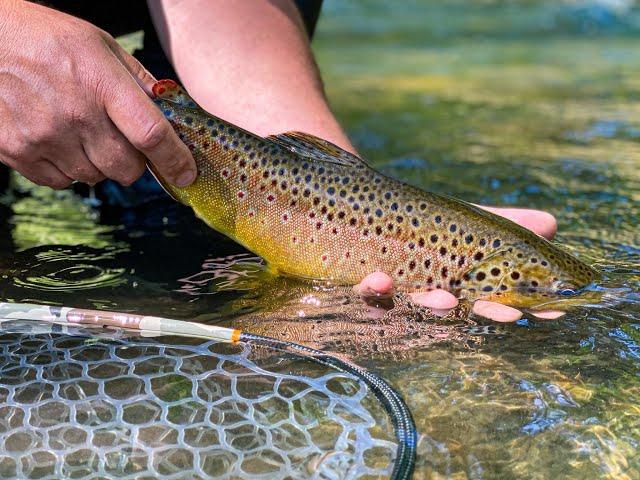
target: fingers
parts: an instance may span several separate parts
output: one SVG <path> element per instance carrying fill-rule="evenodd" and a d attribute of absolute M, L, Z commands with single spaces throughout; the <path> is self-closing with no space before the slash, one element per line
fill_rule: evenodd
<path fill-rule="evenodd" d="M 53 164 L 46 160 L 41 160 L 33 162 L 28 162 L 20 163 L 9 160 L 5 162 L 3 158 L 3 162 L 16 170 L 31 181 L 37 184 L 59 190 L 69 187 L 73 183 L 73 179 L 67 176 Z"/>
<path fill-rule="evenodd" d="M 563 316 L 567 313 L 562 311 L 556 310 L 545 310 L 543 311 L 530 311 L 529 313 L 535 317 L 540 319 L 549 320 L 554 320 Z"/>
<path fill-rule="evenodd" d="M 436 315 L 443 316 L 458 305 L 458 299 L 450 292 L 440 289 L 436 289 L 431 291 L 410 293 L 410 298 L 417 304 L 429 308 Z M 475 314 L 497 322 L 514 322 L 522 318 L 523 314 L 520 310 L 499 303 L 481 300 L 476 300 L 472 310 Z M 353 288 L 358 293 L 365 296 L 385 295 L 393 292 L 393 282 L 390 276 L 381 272 L 375 272 L 362 279 L 364 280 Z M 534 316 L 541 319 L 556 319 L 562 316 L 565 312 L 554 310 L 530 312 Z"/>
<path fill-rule="evenodd" d="M 81 145 L 75 148 L 64 151 L 61 150 L 57 152 L 57 156 L 56 167 L 68 178 L 88 184 L 92 186 L 103 180 L 105 177 L 99 169 L 91 162 Z"/>
<path fill-rule="evenodd" d="M 555 236 L 557 229 L 557 222 L 554 216 L 546 212 L 537 210 L 516 208 L 502 208 L 477 205 L 479 207 L 486 210 L 509 219 L 522 226 L 547 239 L 551 239 Z"/>
<path fill-rule="evenodd" d="M 458 306 L 458 300 L 454 295 L 447 291 L 439 289 L 429 291 L 413 293 L 409 294 L 413 301 L 420 305 L 433 309 L 442 310 L 448 310 Z"/>
<path fill-rule="evenodd" d="M 83 139 L 85 151 L 90 161 L 99 169 L 99 173 L 125 186 L 129 186 L 143 174 L 146 167 L 146 160 L 143 154 L 132 146 L 128 141 L 118 130 L 108 118 L 104 117 L 101 122 L 97 123 L 90 131 L 88 137 Z"/>
<path fill-rule="evenodd" d="M 518 320 L 522 317 L 522 312 L 514 308 L 501 304 L 493 302 L 481 300 L 477 300 L 473 306 L 473 313 L 497 322 L 514 322 Z"/>
<path fill-rule="evenodd" d="M 104 100 L 107 113 L 112 122 L 133 147 L 143 153 L 150 163 L 154 165 L 161 176 L 178 187 L 185 187 L 192 183 L 196 176 L 196 165 L 187 147 L 178 137 L 169 123 L 161 112 L 152 102 L 139 87 L 131 82 L 121 81 L 119 85 L 130 85 L 131 88 L 120 89 L 106 92 Z"/>
<path fill-rule="evenodd" d="M 387 295 L 393 292 L 393 281 L 390 276 L 382 272 L 375 272 L 366 276 L 358 285 L 354 286 L 354 290 L 358 293 L 366 296 Z"/>

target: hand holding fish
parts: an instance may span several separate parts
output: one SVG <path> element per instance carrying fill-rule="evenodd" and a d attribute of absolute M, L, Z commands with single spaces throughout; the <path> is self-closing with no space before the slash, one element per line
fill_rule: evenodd
<path fill-rule="evenodd" d="M 493 213 L 503 216 L 545 238 L 551 240 L 555 235 L 557 224 L 553 216 L 545 212 L 535 210 L 514 208 L 481 207 Z M 411 294 L 413 301 L 432 310 L 442 316 L 458 305 L 458 299 L 451 293 L 445 290 L 438 289 L 429 291 L 415 293 Z M 522 318 L 522 311 L 496 302 L 477 300 L 474 305 L 473 311 L 478 315 L 500 322 L 512 322 Z M 354 290 L 364 296 L 389 295 L 393 290 L 393 279 L 388 275 L 382 272 L 375 272 L 366 276 L 360 283 L 355 286 Z M 541 310 L 534 313 L 538 318 L 549 319 L 559 318 L 564 312 L 556 310 Z"/>
<path fill-rule="evenodd" d="M 432 308 L 454 308 L 458 298 L 474 303 L 475 313 L 501 321 L 518 320 L 520 313 L 512 307 L 538 310 L 565 295 L 574 293 L 597 277 L 596 271 L 534 232 L 483 208 L 443 195 L 427 192 L 381 174 L 360 158 L 318 137 L 298 132 L 293 132 L 262 138 L 203 111 L 189 95 L 170 79 L 154 84 L 155 101 L 194 155 L 199 171 L 198 179 L 188 188 L 178 188 L 168 183 L 152 164 L 151 169 L 170 195 L 193 209 L 209 226 L 223 233 L 265 259 L 274 273 L 344 284 L 359 284 L 363 293 L 388 293 L 395 284 L 404 291 L 412 292 L 415 300 Z M 540 232 L 551 236 L 556 227 L 548 221 L 540 221 Z M 521 209 L 505 212 L 515 218 L 530 213 Z"/>
<path fill-rule="evenodd" d="M 4 1 L 0 3 L 0 57 L 2 64 L 0 80 L 0 160 L 36 183 L 58 189 L 65 188 L 76 180 L 93 185 L 106 177 L 128 186 L 144 172 L 146 160 L 152 163 L 170 181 L 186 187 L 195 177 L 195 165 L 187 148 L 180 142 L 168 123 L 147 97 L 154 80 L 138 62 L 121 48 L 111 36 L 85 21 L 30 2 Z"/>

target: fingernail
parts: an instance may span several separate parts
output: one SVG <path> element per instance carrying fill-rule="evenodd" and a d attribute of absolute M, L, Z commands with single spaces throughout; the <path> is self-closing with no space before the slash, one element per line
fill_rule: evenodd
<path fill-rule="evenodd" d="M 176 182 L 176 186 L 181 187 L 185 187 L 191 184 L 195 180 L 196 176 L 196 172 L 192 170 L 188 170 L 177 177 Z"/>

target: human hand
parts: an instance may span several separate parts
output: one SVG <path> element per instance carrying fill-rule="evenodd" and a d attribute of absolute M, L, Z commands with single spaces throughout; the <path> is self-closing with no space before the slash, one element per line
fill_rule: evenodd
<path fill-rule="evenodd" d="M 107 177 L 128 186 L 143 174 L 147 160 L 153 164 L 163 176 L 179 186 L 186 186 L 196 178 L 195 163 L 188 149 L 179 139 L 164 116 L 148 97 L 155 79 L 108 34 L 87 22 L 54 10 L 24 1 L 0 1 L 0 160 L 36 183 L 58 189 L 66 188 L 75 180 L 92 185 Z"/>
<path fill-rule="evenodd" d="M 554 238 L 557 227 L 557 223 L 553 216 L 545 212 L 534 210 L 511 208 L 500 208 L 479 206 L 498 215 L 503 216 L 519 224 L 548 239 Z M 439 289 L 429 291 L 412 293 L 410 295 L 415 302 L 432 310 L 439 315 L 443 315 L 458 305 L 458 299 L 448 291 Z M 494 302 L 478 300 L 473 305 L 473 313 L 500 322 L 514 322 L 522 317 L 522 312 L 514 308 Z M 393 281 L 390 276 L 382 272 L 374 272 L 363 279 L 354 289 L 364 296 L 386 295 L 393 291 Z M 534 314 L 540 318 L 551 319 L 559 318 L 564 313 L 559 311 L 541 311 Z"/>

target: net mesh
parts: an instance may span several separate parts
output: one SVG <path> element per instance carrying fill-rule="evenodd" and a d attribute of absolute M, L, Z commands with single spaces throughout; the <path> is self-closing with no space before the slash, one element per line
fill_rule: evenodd
<path fill-rule="evenodd" d="M 304 357 L 246 343 L 234 344 L 181 337 L 142 337 L 126 331 L 99 330 L 14 320 L 2 323 L 0 339 L 0 478 L 136 478 L 200 479 L 209 478 L 377 478 L 390 476 L 397 445 L 386 412 L 365 384 L 355 376 L 320 365 Z"/>

